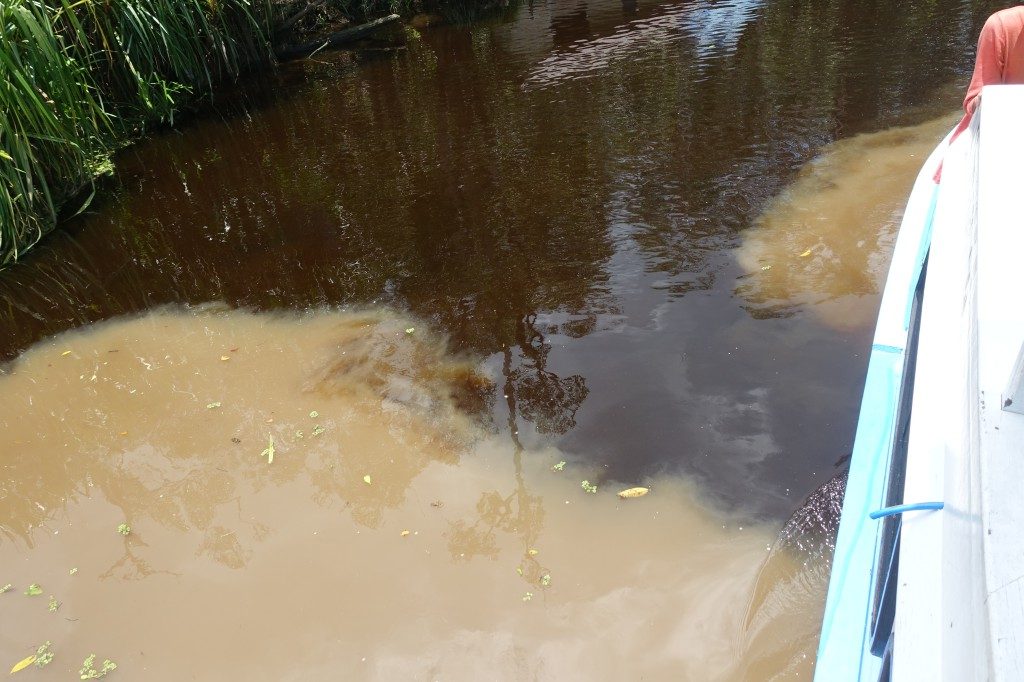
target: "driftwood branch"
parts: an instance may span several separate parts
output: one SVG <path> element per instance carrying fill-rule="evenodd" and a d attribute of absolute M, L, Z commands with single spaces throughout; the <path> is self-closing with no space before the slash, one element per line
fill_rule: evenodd
<path fill-rule="evenodd" d="M 356 26 L 346 28 L 318 40 L 296 45 L 280 45 L 275 48 L 275 53 L 279 60 L 284 60 L 305 57 L 321 49 L 337 47 L 364 37 L 384 25 L 395 21 L 401 18 L 396 14 L 393 14 Z"/>

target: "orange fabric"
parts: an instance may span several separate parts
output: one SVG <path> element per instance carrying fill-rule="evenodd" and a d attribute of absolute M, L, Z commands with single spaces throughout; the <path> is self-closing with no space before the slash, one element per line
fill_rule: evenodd
<path fill-rule="evenodd" d="M 972 114 L 976 99 L 985 85 L 1000 84 L 1024 84 L 1024 8 L 1019 6 L 995 12 L 986 22 L 980 34 L 974 72 L 964 102 L 964 108 L 967 115 Z"/>
<path fill-rule="evenodd" d="M 965 114 L 949 139 L 951 144 L 969 125 L 977 105 L 977 100 L 984 86 L 998 84 L 1024 84 L 1024 7 L 1018 6 L 999 11 L 990 16 L 984 25 L 979 38 L 974 72 L 963 104 Z M 942 166 L 941 162 L 933 178 L 937 182 L 941 181 Z"/>

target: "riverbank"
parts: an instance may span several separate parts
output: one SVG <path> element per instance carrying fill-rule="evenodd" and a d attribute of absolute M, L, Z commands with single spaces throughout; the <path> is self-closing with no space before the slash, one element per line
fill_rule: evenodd
<path fill-rule="evenodd" d="M 305 0 L 281 3 L 264 0 L 183 0 L 123 0 L 102 4 L 61 0 L 4 0 L 0 5 L 0 20 L 4 33 L 4 48 L 0 53 L 0 267 L 14 262 L 56 226 L 60 219 L 87 209 L 95 191 L 95 179 L 111 170 L 111 155 L 155 127 L 174 124 L 176 114 L 202 100 L 222 83 L 235 80 L 245 70 L 273 67 L 279 46 L 286 56 L 302 55 L 302 46 L 317 38 L 360 37 L 364 34 L 349 26 L 392 11 L 431 10 L 453 21 L 469 15 L 467 8 L 490 9 L 488 2 L 454 0 L 414 5 L 413 0 L 396 0 L 384 4 L 369 0 Z"/>

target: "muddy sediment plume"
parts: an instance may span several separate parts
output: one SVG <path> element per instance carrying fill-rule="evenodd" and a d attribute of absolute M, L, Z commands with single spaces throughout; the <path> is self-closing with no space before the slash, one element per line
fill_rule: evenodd
<path fill-rule="evenodd" d="M 840 328 L 869 327 L 874 318 L 899 225 L 910 190 L 924 161 L 958 119 L 959 112 L 933 118 L 921 124 L 859 135 L 827 145 L 816 159 L 807 165 L 793 183 L 767 206 L 737 251 L 737 260 L 749 274 L 736 288 L 755 315 L 779 315 L 805 306 L 829 325 Z"/>
<path fill-rule="evenodd" d="M 56 657 L 35 677 L 62 680 L 91 653 L 115 661 L 125 679 L 494 679 L 734 680 L 742 664 L 744 615 L 755 576 L 774 538 L 773 527 L 747 523 L 706 506 L 692 484 L 678 477 L 633 482 L 653 489 L 643 499 L 618 499 L 619 483 L 603 480 L 600 471 L 553 450 L 523 451 L 493 435 L 460 405 L 485 402 L 493 388 L 470 361 L 447 355 L 444 342 L 411 320 L 386 311 L 275 316 L 209 308 L 197 310 L 166 309 L 54 337 L 30 349 L 0 373 L 0 532 L 0 582 L 14 585 L 1 599 L 6 626 L 0 632 L 0 660 L 15 663 L 49 640 Z M 585 492 L 581 479 L 598 484 L 597 493 Z M 23 594 L 32 583 L 42 591 L 37 597 Z"/>

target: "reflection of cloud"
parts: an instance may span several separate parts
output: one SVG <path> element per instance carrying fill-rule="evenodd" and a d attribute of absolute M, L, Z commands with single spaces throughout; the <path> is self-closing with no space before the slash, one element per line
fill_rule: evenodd
<path fill-rule="evenodd" d="M 623 61 L 636 59 L 638 50 L 661 50 L 665 45 L 689 38 L 694 42 L 694 58 L 698 71 L 708 59 L 730 55 L 734 51 L 744 26 L 753 19 L 763 0 L 730 0 L 716 3 L 705 1 L 668 8 L 665 13 L 654 17 L 634 20 L 617 28 L 613 34 L 590 40 L 580 40 L 567 50 L 555 53 L 541 61 L 526 78 L 524 88 L 552 86 L 562 81 L 594 77 Z"/>
<path fill-rule="evenodd" d="M 891 248 L 910 188 L 925 159 L 956 119 L 950 114 L 913 126 L 860 135 L 828 145 L 817 158 L 806 166 L 793 184 L 771 202 L 754 227 L 747 231 L 735 257 L 749 274 L 736 288 L 753 314 L 760 317 L 785 315 L 804 305 L 834 327 L 859 327 L 869 324 L 876 311 L 879 292 L 888 266 Z"/>

